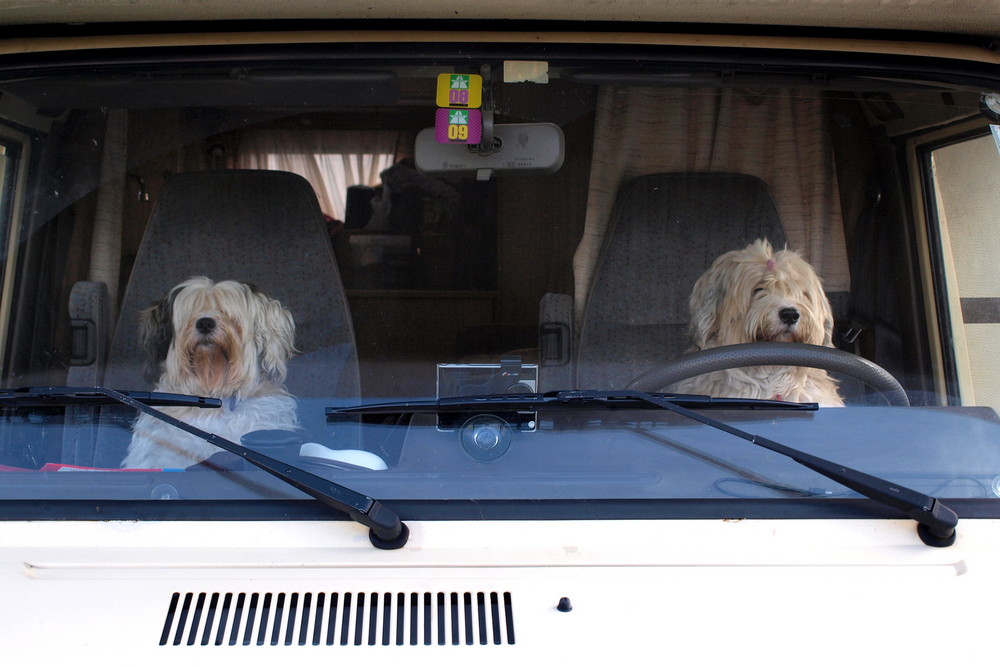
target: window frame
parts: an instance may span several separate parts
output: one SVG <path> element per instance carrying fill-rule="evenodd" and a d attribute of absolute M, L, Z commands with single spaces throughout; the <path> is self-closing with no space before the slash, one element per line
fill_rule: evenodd
<path fill-rule="evenodd" d="M 0 247 L 3 253 L 3 269 L 0 278 L 0 351 L 0 376 L 6 376 L 7 360 L 7 341 L 13 298 L 13 287 L 18 259 L 17 250 L 19 246 L 21 227 L 13 222 L 23 219 L 24 198 L 27 185 L 27 167 L 30 157 L 30 139 L 28 135 L 8 125 L 0 123 L 0 143 L 9 154 L 11 161 L 0 174 Z"/>
<path fill-rule="evenodd" d="M 989 124 L 984 117 L 960 122 L 944 128 L 939 128 L 909 139 L 906 146 L 906 158 L 910 166 L 912 206 L 923 291 L 935 385 L 941 405 L 962 405 L 963 396 L 972 386 L 971 372 L 958 350 L 966 350 L 959 295 L 950 254 L 945 251 L 932 159 L 935 150 L 990 134 Z"/>

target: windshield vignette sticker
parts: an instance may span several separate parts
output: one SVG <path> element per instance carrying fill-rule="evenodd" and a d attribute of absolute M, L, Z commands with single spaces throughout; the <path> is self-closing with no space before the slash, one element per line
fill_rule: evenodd
<path fill-rule="evenodd" d="M 435 140 L 439 143 L 456 143 L 477 144 L 481 142 L 482 128 L 481 112 L 476 109 L 469 110 L 463 109 L 438 109 L 435 118 Z"/>
<path fill-rule="evenodd" d="M 482 107 L 482 76 L 473 74 L 455 74 L 446 73 L 438 75 L 437 81 L 436 96 L 437 107 L 472 109 Z"/>

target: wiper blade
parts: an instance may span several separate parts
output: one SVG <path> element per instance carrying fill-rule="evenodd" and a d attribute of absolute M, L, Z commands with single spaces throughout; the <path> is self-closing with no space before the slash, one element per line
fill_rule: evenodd
<path fill-rule="evenodd" d="M 719 398 L 702 395 L 660 393 L 646 394 L 629 390 L 617 391 L 565 390 L 540 393 L 497 394 L 367 404 L 343 407 L 330 407 L 326 409 L 326 415 L 375 414 L 400 414 L 500 411 L 529 412 L 588 409 L 609 410 L 661 409 L 660 405 L 643 397 L 648 396 L 693 409 L 716 409 L 818 410 L 818 403 L 797 403 L 764 399 Z"/>
<path fill-rule="evenodd" d="M 692 411 L 658 395 L 641 392 L 630 392 L 635 399 L 644 401 L 745 440 L 769 450 L 783 455 L 873 500 L 903 511 L 918 523 L 918 534 L 923 542 L 929 546 L 942 547 L 951 546 L 956 540 L 957 514 L 937 499 L 887 480 L 867 474 L 747 432 L 730 425 Z"/>
<path fill-rule="evenodd" d="M 276 477 L 330 507 L 346 514 L 354 520 L 370 529 L 369 537 L 373 545 L 382 549 L 394 549 L 402 547 L 408 541 L 409 529 L 394 512 L 374 499 L 347 487 L 267 456 L 179 420 L 152 407 L 142 400 L 157 392 L 122 392 L 103 387 L 77 388 L 60 387 L 38 390 L 37 396 L 28 392 L 19 398 L 36 401 L 33 405 L 79 405 L 83 396 L 88 396 L 87 405 L 95 405 L 119 403 L 133 408 L 200 438 L 211 444 L 241 457 L 258 468 Z M 186 400 L 199 397 L 180 398 L 180 405 L 189 405 Z M 0 407 L 4 407 L 4 395 L 11 392 L 1 392 Z M 220 399 L 206 399 L 213 402 Z M 166 403 L 173 406 L 179 403 Z M 11 399 L 13 405 L 19 405 Z"/>
<path fill-rule="evenodd" d="M 57 386 L 55 387 L 25 387 L 0 391 L 0 408 L 20 408 L 80 406 L 98 406 L 116 404 L 122 402 L 108 395 L 104 389 L 99 387 L 73 387 Z M 222 400 L 217 398 L 165 392 L 129 391 L 121 391 L 120 394 L 149 406 L 173 407 L 221 408 Z"/>

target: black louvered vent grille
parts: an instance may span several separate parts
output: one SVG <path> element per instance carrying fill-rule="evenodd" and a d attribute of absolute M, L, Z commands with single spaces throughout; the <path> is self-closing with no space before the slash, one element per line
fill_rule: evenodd
<path fill-rule="evenodd" d="M 366 593 L 361 592 L 277 593 L 188 593 L 173 593 L 159 641 L 159 645 L 324 645 L 328 646 L 485 645 L 515 644 L 511 596 L 509 592 Z"/>

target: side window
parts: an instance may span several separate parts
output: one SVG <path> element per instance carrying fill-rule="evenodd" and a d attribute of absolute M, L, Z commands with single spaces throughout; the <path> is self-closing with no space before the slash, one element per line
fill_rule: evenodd
<path fill-rule="evenodd" d="M 954 342 L 954 362 L 962 403 L 991 406 L 1000 410 L 1000 267 L 996 259 L 1000 250 L 1000 145 L 995 132 L 937 146 L 925 153 L 929 173 L 933 181 L 933 207 L 928 213 L 937 223 L 940 251 L 938 285 L 943 285 L 947 298 L 951 337 Z"/>
<path fill-rule="evenodd" d="M 12 135 L 4 134 L 0 125 L 0 349 L 6 349 L 6 335 L 10 314 L 10 297 L 11 273 L 15 263 L 11 261 L 14 244 L 11 243 L 12 227 L 11 223 L 18 192 L 16 187 L 23 144 Z M 6 358 L 0 358 L 0 366 L 6 363 Z"/>
<path fill-rule="evenodd" d="M 8 246 L 10 217 L 14 196 L 14 180 L 16 173 L 17 146 L 13 143 L 6 141 L 0 135 L 0 247 L 5 253 Z"/>

